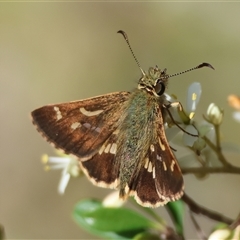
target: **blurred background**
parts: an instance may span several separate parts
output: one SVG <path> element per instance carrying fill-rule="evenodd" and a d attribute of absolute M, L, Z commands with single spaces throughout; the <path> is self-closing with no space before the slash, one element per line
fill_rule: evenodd
<path fill-rule="evenodd" d="M 227 104 L 227 95 L 232 94 L 240 95 L 240 46 L 240 3 L 145 3 L 110 2 L 100 3 L 75 2 L 69 3 L 46 2 L 16 3 L 0 2 L 0 101 L 1 127 L 0 147 L 1 151 L 0 170 L 0 222 L 5 228 L 6 237 L 10 239 L 32 239 L 36 238 L 47 239 L 93 239 L 93 236 L 81 230 L 72 219 L 71 214 L 74 205 L 82 198 L 95 197 L 101 199 L 108 194 L 109 190 L 95 187 L 85 178 L 71 180 L 64 195 L 60 196 L 57 191 L 57 186 L 60 179 L 61 171 L 44 172 L 40 159 L 43 154 L 55 155 L 54 149 L 43 140 L 32 125 L 29 112 L 43 105 L 81 99 L 115 91 L 130 90 L 135 87 L 141 74 L 122 36 L 116 33 L 121 29 L 126 31 L 134 51 L 143 69 L 157 65 L 162 68 L 167 68 L 170 74 L 185 70 L 204 61 L 210 63 L 215 67 L 215 71 L 205 68 L 170 79 L 168 93 L 175 93 L 184 106 L 188 85 L 194 81 L 201 82 L 203 90 L 201 101 L 197 111 L 197 119 L 201 120 L 210 103 L 214 102 L 224 109 L 225 116 L 222 126 L 222 141 L 240 143 L 240 124 L 234 121 L 231 116 L 233 111 Z M 239 211 L 240 193 L 239 188 L 240 176 L 235 175 L 212 175 L 200 182 L 192 175 L 185 176 L 186 191 L 199 203 L 232 218 L 236 217 Z M 186 213 L 186 235 L 190 238 L 196 238 L 194 227 Z M 202 227 L 209 232 L 215 223 L 203 217 L 198 217 Z M 239 166 L 239 158 L 235 155 L 226 155 L 231 162 Z M 156 209 L 162 217 L 168 216 L 163 208 Z"/>

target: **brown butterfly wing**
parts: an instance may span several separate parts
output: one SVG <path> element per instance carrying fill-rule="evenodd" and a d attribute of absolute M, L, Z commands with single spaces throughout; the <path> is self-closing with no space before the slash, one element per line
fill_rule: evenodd
<path fill-rule="evenodd" d="M 54 145 L 56 148 L 64 150 L 65 153 L 74 155 L 82 160 L 86 160 L 92 157 L 100 149 L 103 144 L 117 127 L 117 123 L 121 109 L 121 107 L 128 99 L 130 92 L 117 92 L 96 97 L 78 101 L 44 106 L 31 112 L 33 122 L 36 126 L 38 131 L 42 134 L 45 139 Z"/>

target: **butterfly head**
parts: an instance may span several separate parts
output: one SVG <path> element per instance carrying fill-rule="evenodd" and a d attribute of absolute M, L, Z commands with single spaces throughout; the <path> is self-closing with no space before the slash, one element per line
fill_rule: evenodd
<path fill-rule="evenodd" d="M 148 73 L 149 74 L 147 74 L 143 72 L 143 76 L 140 79 L 138 85 L 138 89 L 143 89 L 148 92 L 151 93 L 156 96 L 159 97 L 164 94 L 166 86 L 167 86 L 169 76 L 166 72 L 167 69 L 166 68 L 162 70 L 158 68 L 158 66 L 154 67 L 150 67 Z"/>
<path fill-rule="evenodd" d="M 166 69 L 162 70 L 158 68 L 158 66 L 149 68 L 148 74 L 145 73 L 141 67 L 130 45 L 127 34 L 123 31 L 119 29 L 118 33 L 122 34 L 122 35 L 127 43 L 130 50 L 143 76 L 142 77 L 139 81 L 138 85 L 138 89 L 141 89 L 146 91 L 158 97 L 162 96 L 164 94 L 168 81 L 169 78 L 197 69 L 204 67 L 208 67 L 214 69 L 212 65 L 208 63 L 204 62 L 195 67 L 175 74 L 169 75 L 166 73 Z"/>

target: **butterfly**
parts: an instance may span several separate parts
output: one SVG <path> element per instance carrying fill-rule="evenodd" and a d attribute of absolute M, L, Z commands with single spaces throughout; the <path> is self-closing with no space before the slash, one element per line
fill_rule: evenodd
<path fill-rule="evenodd" d="M 130 49 L 142 73 L 136 89 L 131 92 L 124 91 L 111 93 L 95 97 L 82 100 L 44 106 L 35 110 L 31 113 L 33 122 L 37 129 L 46 140 L 53 144 L 56 148 L 61 149 L 68 154 L 72 154 L 78 158 L 81 167 L 86 175 L 92 183 L 100 187 L 118 189 L 120 198 L 126 199 L 129 196 L 134 196 L 135 200 L 141 205 L 147 207 L 157 207 L 165 204 L 170 201 L 174 201 L 180 199 L 184 192 L 184 188 L 183 177 L 179 165 L 166 137 L 164 124 L 166 116 L 169 112 L 167 108 L 171 107 L 171 103 L 167 99 L 165 93 L 169 78 L 179 74 L 169 75 L 166 73 L 166 69 L 161 70 L 157 67 L 150 67 L 147 73 L 142 70 L 132 50 L 125 32 L 120 30 Z M 213 68 L 209 63 L 202 63 L 196 67 L 183 72 L 189 71 L 207 66 Z"/>

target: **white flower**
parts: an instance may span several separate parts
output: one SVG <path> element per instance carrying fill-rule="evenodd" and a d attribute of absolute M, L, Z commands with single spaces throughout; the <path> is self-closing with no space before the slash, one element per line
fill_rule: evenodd
<path fill-rule="evenodd" d="M 211 103 L 208 108 L 207 111 L 207 118 L 205 118 L 208 122 L 213 124 L 214 125 L 220 125 L 222 123 L 223 117 L 223 110 L 218 107 L 215 103 Z"/>
<path fill-rule="evenodd" d="M 231 232 L 230 230 L 225 228 L 226 229 L 219 229 L 215 231 L 212 233 L 211 234 L 208 239 L 209 240 L 220 240 L 220 239 L 222 240 L 229 239 L 230 235 L 231 237 Z"/>
<path fill-rule="evenodd" d="M 209 237 L 208 240 L 219 240 L 219 239 L 223 240 L 227 240 L 231 239 L 238 240 L 240 239 L 240 225 L 239 225 L 234 229 L 230 229 L 230 228 L 226 226 L 227 227 L 220 228 L 212 232 Z"/>
<path fill-rule="evenodd" d="M 187 96 L 187 102 L 186 109 L 187 115 L 189 119 L 189 123 L 193 122 L 193 120 L 197 107 L 198 103 L 199 103 L 202 91 L 201 86 L 201 84 L 197 82 L 194 82 L 189 86 Z M 199 139 L 186 133 L 184 133 L 183 136 L 183 141 L 185 145 L 189 146 L 193 146 L 194 144 L 194 143 Z M 186 132 L 196 135 L 198 134 L 197 129 L 190 124 L 184 128 Z"/>
<path fill-rule="evenodd" d="M 198 104 L 200 100 L 201 94 L 202 93 L 201 84 L 197 82 L 195 82 L 191 84 L 188 89 L 187 99 L 187 103 L 186 110 L 190 119 L 193 119 Z"/>
<path fill-rule="evenodd" d="M 186 110 L 182 109 L 178 106 L 177 110 L 173 108 L 172 110 L 170 109 L 172 115 L 174 120 L 179 123 L 181 123 L 179 125 L 187 132 L 191 134 L 196 135 L 198 134 L 197 130 L 191 125 L 191 122 L 193 122 L 193 117 L 194 117 L 197 106 L 200 100 L 202 90 L 201 88 L 201 84 L 197 82 L 194 82 L 189 86 L 187 96 L 187 101 Z M 183 134 L 183 139 L 184 145 L 191 146 L 193 146 L 194 142 L 198 139 L 197 138 L 186 133 Z M 166 129 L 166 133 L 169 141 L 181 130 L 177 126 L 175 127 Z M 168 96 L 167 100 L 169 100 L 171 98 Z"/>
<path fill-rule="evenodd" d="M 117 208 L 122 206 L 126 201 L 126 200 L 121 199 L 119 196 L 119 191 L 113 191 L 104 198 L 103 203 L 102 201 L 103 206 L 108 207 L 112 207 Z"/>
<path fill-rule="evenodd" d="M 200 124 L 194 123 L 194 118 L 198 103 L 199 103 L 202 91 L 200 83 L 194 82 L 189 86 L 187 94 L 187 99 L 186 108 L 182 109 L 178 108 L 172 109 L 171 113 L 175 121 L 183 128 L 185 132 L 183 134 L 182 139 L 178 138 L 175 138 L 174 142 L 179 145 L 182 145 L 182 143 L 186 146 L 193 148 L 196 152 L 200 152 L 206 145 L 205 141 L 201 138 L 202 136 L 209 135 L 213 132 L 214 129 L 213 126 L 208 123 L 204 122 Z M 166 133 L 169 141 L 170 141 L 182 130 L 175 126 L 174 127 L 166 129 Z M 196 136 L 191 136 L 190 134 L 194 135 Z M 198 134 L 200 137 L 197 137 Z"/>
<path fill-rule="evenodd" d="M 72 157 L 66 155 L 57 157 L 50 157 L 47 155 L 43 155 L 42 160 L 42 161 L 45 165 L 46 163 L 45 170 L 49 170 L 54 169 L 52 170 L 61 169 L 62 171 L 60 182 L 58 187 L 58 191 L 60 194 L 64 194 L 66 188 L 71 176 L 74 177 L 76 177 L 80 175 L 80 169 L 79 165 L 78 160 Z"/>

